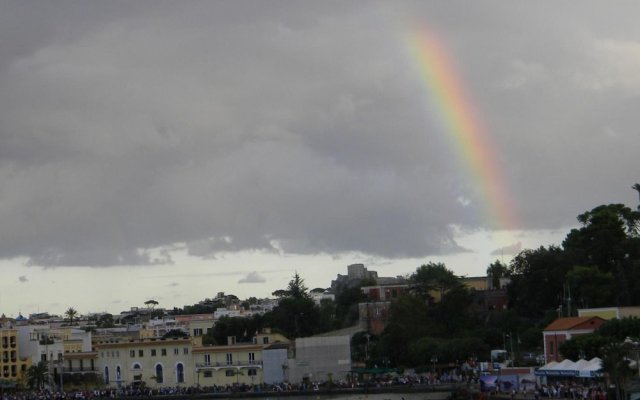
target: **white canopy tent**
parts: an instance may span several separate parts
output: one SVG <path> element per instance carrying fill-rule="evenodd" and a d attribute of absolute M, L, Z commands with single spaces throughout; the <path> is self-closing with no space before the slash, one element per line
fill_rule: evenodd
<path fill-rule="evenodd" d="M 558 376 L 573 377 L 590 378 L 599 377 L 600 375 L 601 364 L 602 360 L 596 357 L 590 360 L 581 359 L 576 362 L 567 359 L 560 362 L 553 361 L 539 368 L 535 373 L 537 376 Z"/>

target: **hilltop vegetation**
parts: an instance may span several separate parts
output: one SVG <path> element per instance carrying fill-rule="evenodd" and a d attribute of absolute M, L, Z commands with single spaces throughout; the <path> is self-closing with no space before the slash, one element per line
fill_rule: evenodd
<path fill-rule="evenodd" d="M 441 263 L 428 263 L 419 267 L 409 276 L 410 290 L 392 303 L 387 329 L 379 336 L 364 334 L 356 335 L 353 340 L 353 357 L 372 366 L 427 366 L 434 362 L 447 363 L 472 358 L 488 360 L 490 349 L 507 347 L 517 353 L 542 351 L 542 328 L 560 315 L 567 316 L 577 315 L 577 308 L 640 305 L 640 292 L 632 289 L 640 285 L 640 212 L 619 203 L 599 206 L 578 216 L 581 227 L 570 231 L 561 245 L 523 250 L 508 266 L 497 261 L 486 268 L 489 279 L 508 278 L 509 310 L 474 314 L 472 304 L 476 298 L 473 291 L 463 285 L 462 280 Z M 223 318 L 205 338 L 207 343 L 219 343 L 232 335 L 241 338 L 264 327 L 270 327 L 292 338 L 312 335 L 353 325 L 357 320 L 357 304 L 365 299 L 358 286 L 338 294 L 335 302 L 323 301 L 318 307 L 309 296 L 303 279 L 296 273 L 287 288 L 273 292 L 279 299 L 278 306 L 271 312 L 248 319 Z M 602 349 L 604 343 L 617 335 L 605 335 L 582 345 L 581 349 Z M 624 332 L 632 336 L 640 336 L 640 326 Z M 563 300 L 569 291 L 574 302 L 568 303 Z M 579 350 L 567 347 L 568 355 Z"/>

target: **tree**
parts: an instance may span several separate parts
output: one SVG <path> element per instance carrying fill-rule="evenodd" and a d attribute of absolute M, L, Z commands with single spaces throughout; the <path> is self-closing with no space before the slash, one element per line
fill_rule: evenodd
<path fill-rule="evenodd" d="M 275 291 L 274 294 L 279 294 L 278 306 L 265 316 L 271 327 L 280 330 L 290 338 L 305 337 L 319 332 L 321 326 L 320 309 L 311 298 L 307 292 L 308 290 L 297 271 L 289 282 L 286 290 L 282 291 Z"/>
<path fill-rule="evenodd" d="M 518 315 L 525 318 L 534 318 L 539 319 L 544 317 L 547 311 L 557 309 L 562 303 L 563 284 L 570 264 L 566 258 L 565 252 L 560 248 L 553 245 L 548 248 L 543 247 L 533 250 L 528 249 L 521 252 L 510 262 L 509 269 L 510 283 L 508 287 L 509 307 L 515 310 Z"/>
<path fill-rule="evenodd" d="M 77 309 L 76 311 L 73 307 L 69 307 L 65 312 L 65 315 L 69 321 L 69 325 L 73 325 L 74 321 L 76 318 L 78 314 Z"/>
<path fill-rule="evenodd" d="M 149 300 L 144 302 L 144 303 L 147 307 L 152 309 L 159 304 L 159 302 L 155 300 L 151 299 Z"/>
<path fill-rule="evenodd" d="M 629 379 L 633 374 L 633 373 L 629 365 L 629 347 L 624 343 L 612 342 L 603 348 L 602 369 L 610 384 L 615 385 L 615 389 L 616 400 L 621 400 L 626 398 L 625 393 L 625 387 Z"/>
<path fill-rule="evenodd" d="M 272 292 L 272 295 L 277 298 L 283 298 L 288 296 L 288 291 L 283 289 L 279 289 Z"/>
<path fill-rule="evenodd" d="M 583 226 L 579 229 L 573 229 L 567 236 L 563 243 L 565 251 L 573 265 L 596 266 L 601 273 L 611 273 L 614 278 L 613 292 L 615 296 L 614 305 L 623 306 L 637 303 L 640 297 L 636 292 L 631 290 L 631 282 L 635 281 L 640 278 L 637 267 L 640 263 L 640 239 L 638 230 L 640 226 L 640 211 L 635 211 L 622 204 L 610 204 L 599 206 L 578 216 L 578 220 Z"/>
<path fill-rule="evenodd" d="M 393 365 L 409 365 L 412 361 L 410 346 L 412 342 L 426 336 L 432 336 L 433 328 L 428 317 L 428 311 L 429 305 L 425 302 L 423 298 L 417 295 L 406 295 L 399 298 L 395 301 L 391 303 L 388 322 L 381 338 L 380 344 L 381 352 L 387 355 L 390 359 Z"/>
<path fill-rule="evenodd" d="M 47 380 L 48 380 L 49 374 L 48 364 L 47 361 L 41 361 L 36 364 L 29 367 L 26 372 L 28 385 L 31 389 L 40 389 Z"/>
<path fill-rule="evenodd" d="M 621 319 L 612 319 L 605 322 L 598 330 L 598 334 L 609 339 L 611 341 L 622 341 L 629 337 L 637 337 L 640 332 L 640 318 L 636 317 L 626 317 Z"/>
<path fill-rule="evenodd" d="M 573 360 L 577 360 L 581 358 L 586 359 L 591 359 L 595 357 L 603 358 L 603 348 L 611 340 L 599 334 L 586 334 L 584 335 L 575 335 L 569 340 L 562 343 L 559 347 L 559 352 L 566 358 Z"/>
<path fill-rule="evenodd" d="M 425 300 L 431 302 L 435 301 L 434 292 L 439 295 L 439 300 L 443 299 L 448 291 L 462 284 L 459 278 L 442 263 L 435 263 L 431 262 L 420 267 L 411 275 L 409 279 L 411 286 L 411 291 Z"/>
<path fill-rule="evenodd" d="M 180 329 L 171 329 L 162 336 L 163 339 L 172 338 L 186 338 L 190 336 L 187 333 Z"/>
<path fill-rule="evenodd" d="M 97 319 L 96 324 L 98 328 L 111 328 L 115 326 L 114 318 L 112 314 L 108 313 L 104 313 L 106 314 L 99 315 L 101 316 Z"/>
<path fill-rule="evenodd" d="M 306 298 L 285 297 L 281 299 L 278 304 L 271 312 L 266 315 L 267 320 L 270 322 L 270 326 L 281 331 L 290 338 L 307 337 L 319 332 L 321 320 L 320 315 L 320 310 L 313 300 Z"/>
<path fill-rule="evenodd" d="M 604 307 L 615 303 L 615 294 L 614 290 L 615 284 L 615 280 L 614 275 L 610 272 L 601 272 L 597 266 L 578 266 L 573 267 L 566 275 L 566 280 L 578 305 L 582 308 L 587 308 Z"/>
<path fill-rule="evenodd" d="M 239 317 L 231 317 L 225 316 L 220 318 L 212 328 L 203 337 L 203 344 L 226 345 L 228 337 L 234 337 L 237 342 L 247 342 L 252 338 L 254 334 L 261 331 L 265 326 L 264 317 L 261 315 L 255 315 L 249 318 Z"/>
<path fill-rule="evenodd" d="M 349 327 L 355 324 L 359 317 L 358 304 L 366 301 L 366 297 L 361 288 L 361 284 L 356 285 L 358 286 L 345 288 L 337 294 L 335 301 L 335 328 L 338 329 Z"/>
<path fill-rule="evenodd" d="M 297 299 L 309 299 L 310 297 L 308 293 L 308 288 L 305 286 L 304 281 L 296 271 L 292 279 L 288 285 L 287 290 L 288 296 Z"/>
<path fill-rule="evenodd" d="M 638 193 L 640 198 L 640 183 L 635 183 L 632 187 L 632 189 L 636 190 Z M 638 208 L 640 211 L 640 205 L 639 203 Z"/>
<path fill-rule="evenodd" d="M 500 283 L 502 278 L 506 277 L 508 274 L 508 267 L 497 259 L 494 263 L 490 264 L 486 271 L 487 277 L 491 278 L 492 285 L 494 289 L 500 289 L 501 285 Z"/>

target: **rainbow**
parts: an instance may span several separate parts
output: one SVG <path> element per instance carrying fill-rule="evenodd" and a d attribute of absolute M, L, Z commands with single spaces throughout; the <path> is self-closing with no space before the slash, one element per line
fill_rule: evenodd
<path fill-rule="evenodd" d="M 417 66 L 420 77 L 428 92 L 439 117 L 452 142 L 452 147 L 479 190 L 481 194 L 487 221 L 491 229 L 512 230 L 518 226 L 514 204 L 507 187 L 495 146 L 477 116 L 469 96 L 465 91 L 462 81 L 442 41 L 435 35 L 425 29 L 411 32 L 407 37 L 408 46 L 413 59 L 417 62 Z"/>

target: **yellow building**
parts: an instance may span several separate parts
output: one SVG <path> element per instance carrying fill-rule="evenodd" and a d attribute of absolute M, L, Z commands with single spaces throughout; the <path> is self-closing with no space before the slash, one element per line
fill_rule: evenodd
<path fill-rule="evenodd" d="M 192 353 L 193 345 L 190 338 L 173 338 L 167 339 L 153 338 L 151 339 L 129 340 L 115 340 L 94 343 L 94 347 L 97 354 L 97 368 L 106 386 L 111 387 L 144 385 L 151 388 L 186 386 L 195 384 Z"/>
<path fill-rule="evenodd" d="M 615 319 L 620 319 L 628 317 L 640 317 L 640 307 L 607 307 L 603 308 L 578 309 L 578 315 L 582 317 L 585 316 L 597 316 L 606 320 Z"/>
<path fill-rule="evenodd" d="M 193 349 L 197 379 L 196 384 L 202 386 L 222 386 L 240 384 L 245 384 L 250 385 L 262 383 L 263 379 L 262 344 L 254 343 L 246 343 L 238 344 L 234 343 L 234 338 L 229 338 L 229 344 L 226 346 L 204 346 Z"/>
<path fill-rule="evenodd" d="M 489 290 L 489 279 L 485 275 L 480 277 L 462 277 L 462 283 L 469 289 L 473 289 L 478 291 Z"/>
<path fill-rule="evenodd" d="M 29 357 L 19 357 L 19 347 L 17 337 L 17 330 L 12 328 L 0 328 L 0 349 L 1 353 L 0 362 L 0 380 L 13 382 L 16 383 L 21 381 L 25 376 L 27 368 L 31 365 L 31 361 Z"/>

